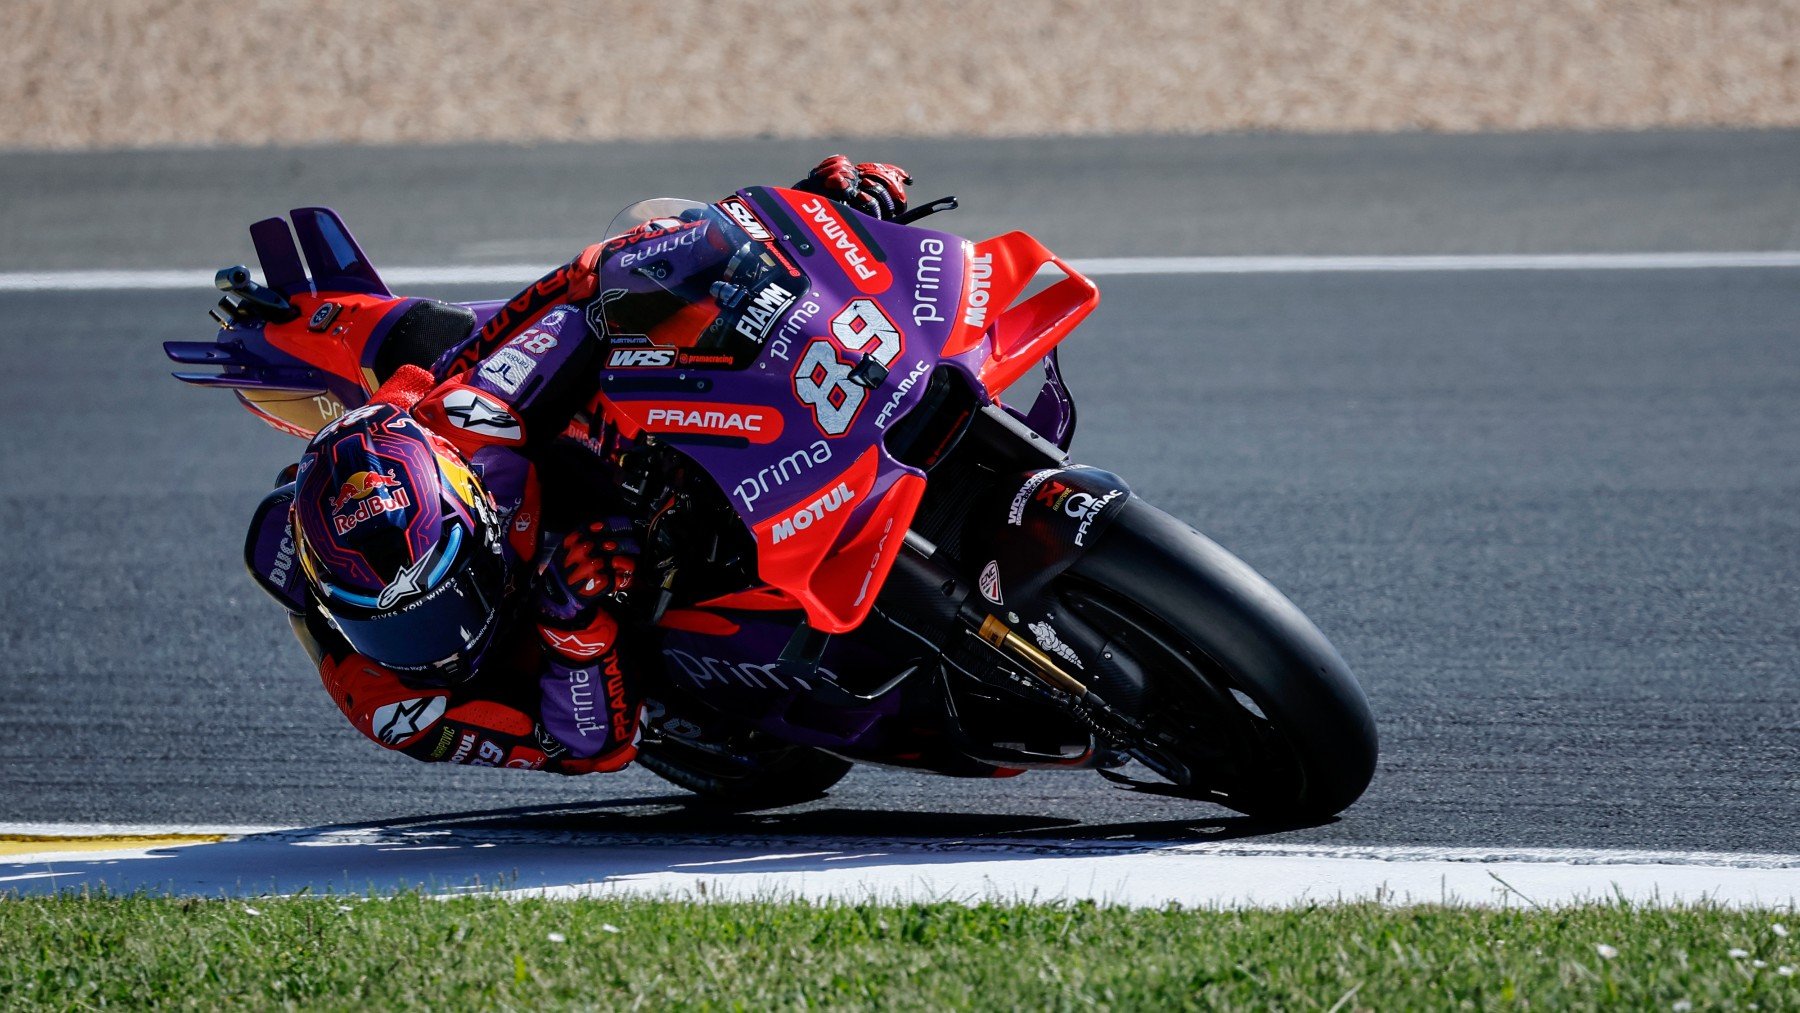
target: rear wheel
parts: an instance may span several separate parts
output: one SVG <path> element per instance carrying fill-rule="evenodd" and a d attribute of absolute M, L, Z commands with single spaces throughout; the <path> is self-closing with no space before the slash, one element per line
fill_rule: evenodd
<path fill-rule="evenodd" d="M 1201 533 L 1151 506 L 1133 498 L 1093 546 L 1058 583 L 1057 594 L 1076 617 L 1132 656 L 1146 674 L 1144 751 L 1186 793 L 1262 818 L 1301 821 L 1328 818 L 1357 800 L 1372 777 L 1378 749 L 1376 729 L 1364 695 L 1343 659 L 1314 625 L 1265 579 Z"/>

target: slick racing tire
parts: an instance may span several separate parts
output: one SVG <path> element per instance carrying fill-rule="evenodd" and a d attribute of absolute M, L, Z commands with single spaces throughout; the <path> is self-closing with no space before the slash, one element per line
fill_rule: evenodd
<path fill-rule="evenodd" d="M 1356 801 L 1371 780 L 1378 753 L 1377 729 L 1364 695 L 1346 663 L 1313 623 L 1262 576 L 1187 524 L 1133 498 L 1095 544 L 1058 583 L 1057 594 L 1074 615 L 1130 654 L 1145 673 L 1144 750 L 1174 778 L 1178 793 L 1215 802 L 1256 817 L 1298 823 L 1326 820 Z"/>
<path fill-rule="evenodd" d="M 763 809 L 795 804 L 822 796 L 851 770 L 852 763 L 808 747 L 789 747 L 748 757 L 725 757 L 671 738 L 643 745 L 636 762 L 663 779 L 700 796 L 710 803 L 733 809 Z"/>

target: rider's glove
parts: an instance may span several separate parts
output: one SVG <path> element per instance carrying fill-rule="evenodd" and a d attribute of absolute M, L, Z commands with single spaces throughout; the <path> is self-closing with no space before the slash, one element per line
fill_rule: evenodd
<path fill-rule="evenodd" d="M 839 154 L 824 159 L 802 180 L 795 184 L 795 189 L 816 194 L 848 205 L 863 213 L 882 220 L 893 220 L 905 212 L 907 198 L 906 187 L 914 181 L 901 167 L 885 163 L 852 163 L 847 156 Z"/>
<path fill-rule="evenodd" d="M 602 520 L 571 532 L 565 537 L 557 552 L 556 562 L 566 587 L 578 601 L 589 602 L 603 596 L 616 596 L 630 590 L 635 572 L 636 547 L 618 532 L 629 529 L 621 525 L 609 525 Z"/>

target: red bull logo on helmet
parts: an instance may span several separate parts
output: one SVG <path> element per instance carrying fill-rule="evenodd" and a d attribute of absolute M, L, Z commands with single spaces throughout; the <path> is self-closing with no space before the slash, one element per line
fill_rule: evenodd
<path fill-rule="evenodd" d="M 409 495 L 400 480 L 391 475 L 373 471 L 359 471 L 350 475 L 331 499 L 334 529 L 338 535 L 346 534 L 371 517 L 412 506 Z"/>

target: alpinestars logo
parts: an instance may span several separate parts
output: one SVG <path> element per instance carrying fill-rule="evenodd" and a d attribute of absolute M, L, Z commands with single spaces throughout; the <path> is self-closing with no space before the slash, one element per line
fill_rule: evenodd
<path fill-rule="evenodd" d="M 402 745 L 435 723 L 446 711 L 446 698 L 441 696 L 423 697 L 386 705 L 377 709 L 371 719 L 371 727 L 376 737 L 382 744 L 392 747 Z"/>
<path fill-rule="evenodd" d="M 522 434 L 518 421 L 496 401 L 491 400 L 472 390 L 458 389 L 445 396 L 443 404 L 445 414 L 452 424 L 467 431 L 484 433 L 506 440 L 518 440 Z"/>
<path fill-rule="evenodd" d="M 420 594 L 424 589 L 420 584 L 423 574 L 432 560 L 431 555 L 425 555 L 399 571 L 392 580 L 380 593 L 377 599 L 377 608 L 383 610 L 391 608 L 406 598 Z"/>
<path fill-rule="evenodd" d="M 822 496 L 803 506 L 792 515 L 775 523 L 772 531 L 771 544 L 777 544 L 809 528 L 815 523 L 823 519 L 825 515 L 836 511 L 854 498 L 856 492 L 843 482 L 839 482 L 836 487 Z"/>
<path fill-rule="evenodd" d="M 1083 665 L 1073 648 L 1061 639 L 1053 627 L 1048 622 L 1038 621 L 1029 624 L 1028 628 L 1042 649 L 1073 664 L 1077 669 L 1083 669 Z"/>
<path fill-rule="evenodd" d="M 601 655 L 611 646 L 610 642 L 591 631 L 561 631 L 546 627 L 540 627 L 540 631 L 548 646 L 568 657 L 580 660 L 590 659 Z"/>
<path fill-rule="evenodd" d="M 978 587 L 983 596 L 989 601 L 997 605 L 1004 604 L 997 560 L 987 562 L 979 575 Z"/>

